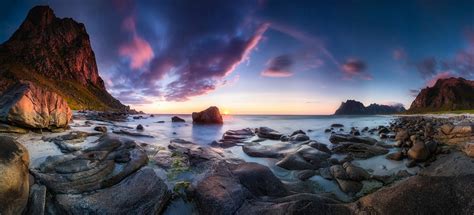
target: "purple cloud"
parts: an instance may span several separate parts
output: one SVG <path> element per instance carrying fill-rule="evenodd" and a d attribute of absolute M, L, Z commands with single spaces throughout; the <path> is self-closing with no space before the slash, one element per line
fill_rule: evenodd
<path fill-rule="evenodd" d="M 344 79 L 352 79 L 356 77 L 366 80 L 372 80 L 372 76 L 366 72 L 367 68 L 367 64 L 363 61 L 358 59 L 353 58 L 349 58 L 343 65 L 342 63 L 341 69 L 344 74 Z"/>
<path fill-rule="evenodd" d="M 267 64 L 267 68 L 263 71 L 262 71 L 261 75 L 267 77 L 289 77 L 293 75 L 293 73 L 291 70 L 291 68 L 294 62 L 293 61 L 292 57 L 289 55 L 281 55 L 276 57 L 269 60 Z"/>

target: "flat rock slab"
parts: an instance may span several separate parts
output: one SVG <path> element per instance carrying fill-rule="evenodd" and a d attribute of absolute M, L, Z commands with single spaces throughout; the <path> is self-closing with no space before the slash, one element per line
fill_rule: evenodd
<path fill-rule="evenodd" d="M 163 209 L 170 198 L 170 194 L 166 185 L 156 174 L 152 168 L 143 168 L 125 179 L 113 187 L 98 190 L 92 193 L 78 194 L 64 194 L 56 195 L 57 206 L 59 210 L 68 214 L 159 214 Z"/>

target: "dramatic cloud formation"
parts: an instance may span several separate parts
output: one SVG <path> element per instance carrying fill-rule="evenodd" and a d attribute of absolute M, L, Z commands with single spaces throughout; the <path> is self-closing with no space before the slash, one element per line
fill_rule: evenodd
<path fill-rule="evenodd" d="M 271 59 L 267 62 L 267 68 L 263 71 L 262 71 L 261 75 L 267 77 L 289 77 L 293 75 L 293 73 L 291 70 L 291 68 L 293 64 L 293 60 L 290 55 L 281 55 Z"/>
<path fill-rule="evenodd" d="M 371 75 L 366 72 L 367 67 L 366 63 L 361 60 L 353 58 L 349 58 L 341 67 L 342 72 L 343 70 L 344 75 L 344 79 L 353 79 L 354 77 L 358 77 L 365 80 L 372 80 L 372 79 Z"/>
<path fill-rule="evenodd" d="M 444 79 L 452 77 L 457 77 L 450 71 L 446 71 L 437 74 L 426 82 L 426 86 L 429 87 L 430 87 L 434 86 L 439 79 Z"/>
<path fill-rule="evenodd" d="M 147 63 L 153 58 L 154 54 L 152 49 L 149 43 L 138 35 L 136 31 L 135 23 L 135 19 L 132 17 L 124 19 L 123 26 L 124 29 L 132 34 L 132 40 L 126 44 L 122 44 L 119 49 L 119 53 L 120 55 L 129 57 L 131 61 L 130 66 L 131 69 L 139 69 L 144 67 L 146 63 Z"/>

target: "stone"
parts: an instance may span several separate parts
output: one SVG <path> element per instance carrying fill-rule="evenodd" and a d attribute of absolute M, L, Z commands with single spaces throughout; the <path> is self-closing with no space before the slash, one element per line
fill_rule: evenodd
<path fill-rule="evenodd" d="M 234 130 L 229 130 L 224 133 L 221 139 L 221 140 L 218 141 L 216 145 L 223 147 L 229 147 L 246 142 L 247 141 L 254 136 L 255 136 L 254 132 L 251 129 L 247 128 L 246 129 Z"/>
<path fill-rule="evenodd" d="M 320 143 L 316 141 L 313 140 L 311 141 L 306 145 L 308 145 L 319 150 L 323 152 L 325 152 L 329 154 L 331 154 L 331 150 L 328 148 L 326 144 Z"/>
<path fill-rule="evenodd" d="M 104 133 L 107 133 L 107 127 L 105 126 L 98 126 L 94 127 L 94 130 L 97 131 Z"/>
<path fill-rule="evenodd" d="M 40 129 L 45 129 L 66 128 L 71 120 L 72 116 L 72 112 L 67 103 L 62 97 L 55 93 L 35 85 L 31 82 L 24 81 L 16 84 L 7 89 L 0 98 L 0 122 L 27 128 Z"/>
<path fill-rule="evenodd" d="M 344 127 L 344 125 L 343 124 L 335 123 L 331 125 L 331 127 L 336 128 Z"/>
<path fill-rule="evenodd" d="M 26 148 L 12 138 L 8 137 L 0 136 L 0 203 L 0 214 L 21 214 L 26 208 L 29 196 L 29 173 L 28 169 L 29 165 L 29 154 Z"/>
<path fill-rule="evenodd" d="M 465 143 L 463 149 L 463 151 L 466 155 L 470 157 L 474 157 L 474 143 L 472 142 L 468 142 L 470 143 Z"/>
<path fill-rule="evenodd" d="M 139 124 L 138 126 L 137 124 L 136 130 L 143 131 L 144 129 L 143 125 Z"/>
<path fill-rule="evenodd" d="M 407 131 L 408 130 L 403 129 L 396 132 L 395 140 L 398 141 L 402 141 L 402 142 L 407 140 L 409 139 L 409 135 Z"/>
<path fill-rule="evenodd" d="M 361 182 L 349 180 L 340 179 L 336 178 L 336 180 L 339 186 L 342 191 L 349 194 L 353 194 L 357 193 L 361 190 L 362 190 L 363 185 Z"/>
<path fill-rule="evenodd" d="M 391 153 L 386 156 L 387 159 L 398 161 L 403 160 L 404 157 L 402 152 L 393 152 L 395 153 Z"/>
<path fill-rule="evenodd" d="M 449 135 L 453 129 L 454 127 L 455 126 L 451 123 L 445 123 L 447 124 L 443 124 L 440 128 L 441 132 L 446 135 Z"/>
<path fill-rule="evenodd" d="M 364 159 L 379 155 L 387 154 L 390 151 L 385 148 L 378 146 L 361 143 L 346 142 L 342 142 L 334 146 L 332 150 L 332 151 L 339 154 L 342 153 L 347 153 L 351 154 L 356 158 L 364 158 Z"/>
<path fill-rule="evenodd" d="M 349 162 L 347 162 L 343 164 L 343 166 L 349 179 L 354 181 L 358 181 L 367 180 L 370 178 L 370 174 L 364 169 L 360 167 L 356 166 Z"/>
<path fill-rule="evenodd" d="M 258 137 L 263 138 L 274 140 L 280 140 L 280 138 L 284 135 L 279 132 L 270 128 L 266 127 L 261 127 L 257 129 L 256 130 L 256 135 L 257 133 Z"/>
<path fill-rule="evenodd" d="M 349 179 L 349 177 L 344 168 L 342 165 L 334 165 L 329 168 L 331 174 L 333 178 L 338 179 Z"/>
<path fill-rule="evenodd" d="M 160 214 L 167 204 L 171 197 L 167 187 L 163 180 L 158 177 L 152 168 L 142 168 L 114 186 L 108 188 L 96 190 L 95 192 L 79 194 L 60 194 L 56 195 L 56 205 L 59 213 L 64 212 L 68 214 L 93 214 L 97 213 L 102 214 Z"/>
<path fill-rule="evenodd" d="M 177 116 L 174 116 L 171 118 L 172 122 L 185 122 L 185 120 Z M 161 122 L 164 123 L 164 122 L 165 121 Z"/>
<path fill-rule="evenodd" d="M 296 134 L 294 135 L 289 137 L 289 141 L 295 142 L 299 142 L 306 141 L 310 139 L 306 134 Z"/>
<path fill-rule="evenodd" d="M 289 170 L 299 170 L 314 169 L 318 169 L 319 167 L 312 164 L 305 160 L 300 154 L 295 152 L 296 153 L 291 153 L 286 155 L 283 159 L 277 162 L 276 165 L 282 168 Z"/>
<path fill-rule="evenodd" d="M 201 112 L 193 112 L 192 115 L 193 123 L 208 124 L 223 124 L 223 119 L 221 114 L 220 113 L 218 108 L 214 106 L 212 106 Z"/>
<path fill-rule="evenodd" d="M 430 155 L 430 153 L 428 149 L 424 143 L 420 141 L 416 141 L 413 146 L 409 149 L 407 153 L 408 157 L 414 160 L 419 161 L 423 161 L 427 159 Z"/>
<path fill-rule="evenodd" d="M 288 194 L 288 192 L 281 181 L 275 176 L 269 168 L 260 164 L 254 163 L 248 162 L 250 163 L 243 163 L 231 168 L 233 175 L 237 177 L 242 185 L 246 187 L 253 195 L 260 196 L 268 196 L 279 197 L 284 196 Z"/>
<path fill-rule="evenodd" d="M 298 131 L 294 131 L 290 136 L 290 137 L 294 136 L 298 134 L 301 134 L 306 135 L 306 133 L 305 132 L 301 130 L 296 130 Z"/>
<path fill-rule="evenodd" d="M 45 214 L 46 198 L 46 187 L 43 185 L 33 184 L 30 188 L 30 192 L 29 197 L 27 210 L 26 214 Z"/>
<path fill-rule="evenodd" d="M 331 155 L 327 153 L 307 145 L 303 145 L 295 152 L 298 153 L 305 160 L 313 165 L 317 167 L 322 167 L 326 165 L 327 161 L 330 157 Z"/>
<path fill-rule="evenodd" d="M 316 174 L 316 171 L 314 170 L 304 170 L 300 171 L 296 173 L 296 177 L 301 180 L 304 181 L 310 178 Z"/>
<path fill-rule="evenodd" d="M 25 134 L 29 132 L 27 129 L 22 128 L 15 126 L 2 123 L 0 123 L 0 133 L 10 133 Z"/>
<path fill-rule="evenodd" d="M 469 134 L 473 135 L 474 132 L 473 125 L 467 125 L 463 124 L 465 125 L 456 125 L 452 130 L 450 134 Z"/>
<path fill-rule="evenodd" d="M 242 146 L 242 148 L 243 152 L 247 154 L 248 156 L 255 157 L 276 158 L 281 158 L 295 147 L 290 144 L 284 143 L 278 143 L 270 145 L 263 145 L 257 142 L 253 142 L 251 143 L 247 143 Z"/>
<path fill-rule="evenodd" d="M 351 135 L 339 134 L 332 134 L 329 139 L 330 142 L 334 144 L 337 144 L 343 142 L 347 142 L 362 143 L 366 144 L 373 145 L 378 142 L 376 141 L 378 140 L 368 137 L 363 137 Z"/>

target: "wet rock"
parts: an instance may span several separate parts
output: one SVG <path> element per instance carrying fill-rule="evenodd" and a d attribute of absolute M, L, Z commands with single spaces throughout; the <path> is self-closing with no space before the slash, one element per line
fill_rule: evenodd
<path fill-rule="evenodd" d="M 443 124 L 440 128 L 441 132 L 446 135 L 449 135 L 453 129 L 454 127 L 455 126 L 451 123 L 445 123 L 447 124 Z"/>
<path fill-rule="evenodd" d="M 243 143 L 247 141 L 255 135 L 253 131 L 251 129 L 247 128 L 246 129 L 236 130 L 229 130 L 224 133 L 221 140 L 219 140 L 216 144 L 222 147 L 229 147 L 234 146 L 238 144 Z"/>
<path fill-rule="evenodd" d="M 395 153 L 391 153 L 386 156 L 387 159 L 398 161 L 403 160 L 404 156 L 402 152 L 393 152 Z"/>
<path fill-rule="evenodd" d="M 320 176 L 326 179 L 330 180 L 334 179 L 333 178 L 330 168 L 326 168 L 328 167 L 324 168 L 320 168 L 319 171 Z"/>
<path fill-rule="evenodd" d="M 223 124 L 223 119 L 220 113 L 218 108 L 214 106 L 212 106 L 207 109 L 203 111 L 199 112 L 193 112 L 192 115 L 193 123 L 210 124 Z"/>
<path fill-rule="evenodd" d="M 417 164 L 418 163 L 414 160 L 410 160 L 406 163 L 406 167 L 411 168 L 416 166 Z"/>
<path fill-rule="evenodd" d="M 297 171 L 296 177 L 301 180 L 304 181 L 310 178 L 316 174 L 316 171 L 314 170 L 303 170 L 298 172 Z"/>
<path fill-rule="evenodd" d="M 331 150 L 328 148 L 326 144 L 320 143 L 316 141 L 313 140 L 306 144 L 308 145 L 319 150 L 320 151 L 330 154 L 331 154 Z"/>
<path fill-rule="evenodd" d="M 149 168 L 144 168 L 134 173 L 116 185 L 105 189 L 99 189 L 92 193 L 74 194 L 62 194 L 56 195 L 56 205 L 59 213 L 78 214 L 92 214 L 96 213 L 105 214 L 158 214 L 163 211 L 170 197 L 170 193 L 164 181 L 157 176 L 153 169 Z"/>
<path fill-rule="evenodd" d="M 392 186 L 383 188 L 348 205 L 355 214 L 472 214 L 474 211 L 472 194 L 474 191 L 474 182 L 471 176 L 449 177 L 441 177 L 413 176 Z"/>
<path fill-rule="evenodd" d="M 140 133 L 133 132 L 121 129 L 119 130 L 114 130 L 113 133 L 115 134 L 126 135 L 131 136 L 138 137 L 155 138 L 151 135 L 148 135 Z"/>
<path fill-rule="evenodd" d="M 295 152 L 298 153 L 305 160 L 313 165 L 317 167 L 322 167 L 326 165 L 327 161 L 331 155 L 327 153 L 307 145 L 303 145 Z"/>
<path fill-rule="evenodd" d="M 335 153 L 348 153 L 352 154 L 355 158 L 364 158 L 364 159 L 379 155 L 382 155 L 388 153 L 389 151 L 383 147 L 370 145 L 362 143 L 344 142 L 342 142 L 334 146 L 332 150 Z"/>
<path fill-rule="evenodd" d="M 354 165 L 351 163 L 347 162 L 343 164 L 343 166 L 349 179 L 355 181 L 359 181 L 366 180 L 370 178 L 370 175 L 367 171 L 360 167 Z"/>
<path fill-rule="evenodd" d="M 378 142 L 376 141 L 378 140 L 368 137 L 361 137 L 352 135 L 336 134 L 332 134 L 329 139 L 330 142 L 334 144 L 337 144 L 343 142 L 347 142 L 362 143 L 372 145 Z"/>
<path fill-rule="evenodd" d="M 172 122 L 185 122 L 185 120 L 177 116 L 174 116 L 171 118 Z M 163 122 L 164 124 L 164 121 Z"/>
<path fill-rule="evenodd" d="M 291 136 L 290 135 L 289 141 L 295 142 L 299 142 L 306 141 L 310 139 L 306 134 L 302 134 L 298 133 L 299 134 L 295 134 Z"/>
<path fill-rule="evenodd" d="M 98 131 L 104 133 L 108 132 L 107 131 L 107 127 L 105 126 L 97 126 L 93 128 L 95 129 L 93 130 Z"/>
<path fill-rule="evenodd" d="M 67 103 L 62 97 L 55 93 L 47 90 L 35 85 L 31 82 L 24 81 L 26 82 L 19 82 L 3 92 L 3 94 L 0 98 L 0 121 L 5 123 L 27 128 L 40 129 L 45 129 L 66 128 L 71 120 L 72 116 L 72 112 Z"/>
<path fill-rule="evenodd" d="M 46 187 L 42 185 L 34 184 L 30 187 L 30 190 L 28 204 L 26 214 L 45 214 L 46 194 Z"/>
<path fill-rule="evenodd" d="M 266 127 L 261 127 L 257 129 L 256 130 L 256 134 L 261 138 L 271 139 L 274 140 L 280 140 L 280 138 L 284 135 L 279 132 L 270 128 Z"/>
<path fill-rule="evenodd" d="M 292 137 L 296 135 L 299 134 L 307 135 L 306 134 L 305 132 L 301 130 L 296 130 L 298 131 L 295 131 L 289 136 Z"/>
<path fill-rule="evenodd" d="M 165 123 L 165 121 L 158 121 L 155 123 Z"/>
<path fill-rule="evenodd" d="M 325 129 L 324 131 L 325 133 L 329 133 L 333 130 L 329 129 Z"/>
<path fill-rule="evenodd" d="M 254 163 L 243 163 L 231 168 L 231 172 L 239 179 L 240 183 L 250 191 L 253 195 L 260 196 L 272 196 L 277 197 L 284 196 L 288 194 L 288 192 L 281 181 L 275 176 L 269 168 L 260 164 Z"/>
<path fill-rule="evenodd" d="M 334 128 L 339 128 L 344 127 L 344 125 L 337 123 L 335 123 L 330 126 Z"/>
<path fill-rule="evenodd" d="M 139 124 L 138 126 L 137 124 L 136 130 L 143 131 L 144 129 L 143 125 Z"/>
<path fill-rule="evenodd" d="M 407 154 L 409 158 L 410 158 L 417 161 L 422 161 L 426 160 L 429 156 L 430 154 L 429 150 L 423 142 L 419 141 L 416 141 L 413 146 L 409 149 Z"/>
<path fill-rule="evenodd" d="M 333 178 L 338 179 L 349 179 L 349 177 L 344 168 L 342 165 L 334 165 L 329 168 L 331 174 Z"/>
<path fill-rule="evenodd" d="M 430 153 L 430 154 L 434 154 L 436 152 L 438 145 L 438 143 L 436 141 L 430 140 L 426 142 L 425 141 L 425 145 Z"/>
<path fill-rule="evenodd" d="M 287 155 L 281 160 L 276 163 L 276 165 L 285 169 L 290 170 L 301 170 L 312 169 L 316 169 L 320 168 L 310 163 L 303 158 L 300 154 L 295 152 L 296 153 L 291 153 Z"/>
<path fill-rule="evenodd" d="M 383 127 L 379 128 L 378 132 L 379 136 L 381 134 L 386 134 L 390 132 L 391 131 L 387 128 L 382 126 Z"/>
<path fill-rule="evenodd" d="M 464 151 L 466 155 L 470 157 L 474 157 L 474 143 L 470 142 L 471 143 L 466 143 L 463 148 L 463 153 Z"/>
<path fill-rule="evenodd" d="M 269 145 L 263 145 L 259 143 L 255 142 L 251 142 L 253 143 L 247 143 L 242 146 L 242 148 L 243 152 L 252 157 L 259 157 L 274 158 L 278 158 L 282 157 L 289 152 L 295 147 L 290 144 L 284 143 L 280 143 Z"/>
<path fill-rule="evenodd" d="M 29 132 L 27 129 L 22 128 L 11 125 L 6 124 L 2 123 L 0 123 L 0 133 L 10 133 L 25 134 Z"/>
<path fill-rule="evenodd" d="M 349 180 L 340 179 L 336 178 L 336 180 L 339 186 L 342 191 L 349 194 L 353 194 L 357 193 L 362 189 L 363 185 L 361 182 Z"/>
<path fill-rule="evenodd" d="M 187 157 L 190 162 L 192 166 L 194 166 L 203 162 L 212 161 L 216 161 L 222 159 L 222 155 L 218 151 L 211 147 L 199 145 L 188 141 L 184 141 L 179 139 L 172 139 L 167 147 L 173 152 L 177 152 Z"/>
<path fill-rule="evenodd" d="M 29 193 L 29 175 L 28 171 L 29 163 L 29 155 L 27 149 L 10 137 L 0 136 L 0 203 L 0 214 L 22 214 L 22 213 L 27 205 Z"/>

